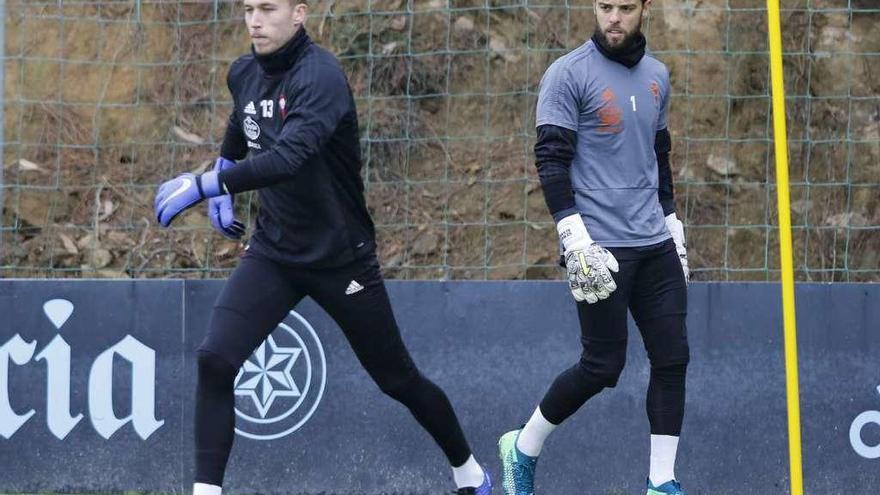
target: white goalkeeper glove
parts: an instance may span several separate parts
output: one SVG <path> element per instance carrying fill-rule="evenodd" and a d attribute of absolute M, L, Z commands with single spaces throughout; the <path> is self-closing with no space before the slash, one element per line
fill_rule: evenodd
<path fill-rule="evenodd" d="M 585 301 L 590 304 L 595 303 L 601 299 L 606 299 L 617 287 L 615 282 L 610 272 L 618 272 L 619 268 L 618 262 L 610 252 L 593 241 L 587 231 L 580 214 L 573 214 L 560 220 L 556 228 L 563 246 L 568 277 L 571 292 L 576 301 Z"/>
<path fill-rule="evenodd" d="M 677 216 L 674 212 L 665 217 L 665 220 L 667 227 L 671 234 L 675 244 L 677 253 L 679 257 L 686 283 L 689 283 L 689 272 L 685 238 L 683 224 L 677 217 Z"/>

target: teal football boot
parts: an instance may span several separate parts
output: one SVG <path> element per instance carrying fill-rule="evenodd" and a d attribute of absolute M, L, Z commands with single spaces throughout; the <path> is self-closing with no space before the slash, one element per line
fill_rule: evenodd
<path fill-rule="evenodd" d="M 646 495 L 687 495 L 685 491 L 681 487 L 681 486 L 677 481 L 673 480 L 668 481 L 656 487 L 651 482 L 649 478 L 647 481 L 647 491 Z"/>
<path fill-rule="evenodd" d="M 534 495 L 534 475 L 537 461 L 537 457 L 531 457 L 520 452 L 516 446 L 517 439 L 521 430 L 513 430 L 503 435 L 498 442 L 499 452 L 502 463 L 502 487 L 505 495 Z"/>

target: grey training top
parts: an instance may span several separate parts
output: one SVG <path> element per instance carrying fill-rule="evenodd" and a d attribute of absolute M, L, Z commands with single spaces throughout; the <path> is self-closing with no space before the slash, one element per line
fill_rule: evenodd
<path fill-rule="evenodd" d="M 557 60 L 546 71 L 541 81 L 536 116 L 536 126 L 552 124 L 577 132 L 577 147 L 570 171 L 576 204 L 592 239 L 604 247 L 631 247 L 652 245 L 670 238 L 658 196 L 658 169 L 654 145 L 656 132 L 667 127 L 667 113 L 670 90 L 669 74 L 665 65 L 648 53 L 631 69 L 602 55 L 591 40 Z"/>

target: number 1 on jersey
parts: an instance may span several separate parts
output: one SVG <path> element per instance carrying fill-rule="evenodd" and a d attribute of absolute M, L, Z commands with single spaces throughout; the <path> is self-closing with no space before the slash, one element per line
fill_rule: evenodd
<path fill-rule="evenodd" d="M 636 96 L 634 95 L 632 95 L 630 99 L 631 99 L 632 104 L 633 112 L 637 112 L 636 100 Z"/>

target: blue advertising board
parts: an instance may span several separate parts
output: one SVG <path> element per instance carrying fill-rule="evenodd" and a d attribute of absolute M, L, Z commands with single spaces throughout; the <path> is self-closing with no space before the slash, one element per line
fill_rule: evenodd
<path fill-rule="evenodd" d="M 3 280 L 0 289 L 0 492 L 190 491 L 193 467 L 193 404 L 196 372 L 195 355 L 223 281 L 111 281 Z M 382 395 L 357 362 L 336 324 L 308 299 L 292 311 L 243 366 L 236 379 L 236 437 L 224 488 L 231 493 L 421 494 L 447 492 L 453 485 L 444 456 L 402 406 Z M 421 370 L 448 393 L 477 458 L 498 478 L 497 437 L 526 421 L 555 375 L 579 359 L 580 345 L 576 311 L 565 284 L 558 282 L 388 282 L 389 292 L 406 342 Z M 692 359 L 689 367 L 686 416 L 675 472 L 692 494 L 764 494 L 788 492 L 788 454 L 782 328 L 778 285 L 755 283 L 695 283 L 690 286 L 688 325 Z M 880 484 L 880 286 L 867 284 L 804 284 L 797 287 L 805 487 L 809 493 L 866 493 Z M 537 473 L 537 492 L 555 495 L 641 493 L 648 467 L 649 433 L 644 404 L 649 368 L 638 332 L 631 331 L 626 367 L 617 387 L 592 399 L 548 439 Z"/>

